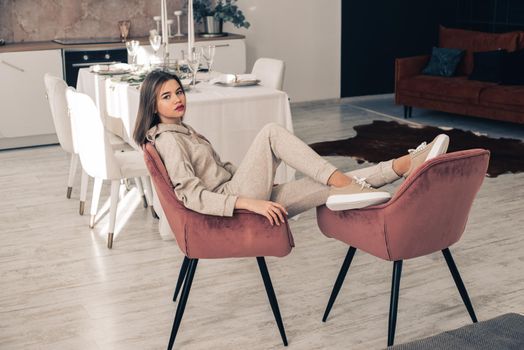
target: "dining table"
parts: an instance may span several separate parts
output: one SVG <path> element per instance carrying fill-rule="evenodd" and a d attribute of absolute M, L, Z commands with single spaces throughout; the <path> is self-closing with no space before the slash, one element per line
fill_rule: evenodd
<path fill-rule="evenodd" d="M 245 155 L 252 141 L 260 130 L 268 123 L 278 123 L 293 133 L 293 125 L 288 95 L 282 91 L 256 84 L 248 86 L 225 86 L 202 81 L 186 91 L 186 110 L 184 121 L 209 140 L 215 150 L 220 156 L 222 161 L 229 161 L 238 166 Z M 90 96 L 96 104 L 107 130 L 119 136 L 136 149 L 141 151 L 132 138 L 138 109 L 140 93 L 140 84 L 129 83 L 117 75 L 95 73 L 88 68 L 82 68 L 79 72 L 76 90 Z M 275 183 L 281 183 L 293 180 L 295 176 L 295 170 L 282 162 L 276 172 Z M 167 239 L 172 237 L 161 209 L 156 194 L 154 194 L 154 207 L 160 218 L 160 231 L 162 238 Z"/>

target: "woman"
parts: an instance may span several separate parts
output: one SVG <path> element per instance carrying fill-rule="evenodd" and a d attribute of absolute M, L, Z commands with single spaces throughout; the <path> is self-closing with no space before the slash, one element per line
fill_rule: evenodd
<path fill-rule="evenodd" d="M 426 160 L 446 152 L 449 141 L 447 135 L 439 135 L 428 145 L 424 143 L 404 156 L 366 168 L 344 174 L 317 154 L 299 139 L 277 124 L 268 124 L 258 133 L 238 169 L 229 162 L 222 162 L 208 141 L 189 126 L 183 123 L 186 106 L 186 96 L 179 78 L 163 71 L 153 71 L 146 78 L 141 87 L 139 108 L 134 135 L 137 144 L 142 145 L 149 141 L 153 142 L 164 163 L 173 185 L 176 196 L 188 208 L 204 214 L 232 217 L 234 209 L 246 209 L 264 216 L 273 224 L 280 225 L 286 215 L 292 216 L 325 203 L 331 210 L 347 210 L 382 203 L 390 199 L 391 195 L 387 192 L 374 189 L 396 180 L 402 176 L 407 177 L 412 171 Z M 278 185 L 273 184 L 276 169 L 282 161 L 308 176 L 302 179 Z"/>

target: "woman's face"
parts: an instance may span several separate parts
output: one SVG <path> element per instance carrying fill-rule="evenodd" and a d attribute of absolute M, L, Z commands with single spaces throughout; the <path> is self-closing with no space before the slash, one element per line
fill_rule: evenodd
<path fill-rule="evenodd" d="M 180 123 L 183 116 L 184 116 L 185 112 L 186 97 L 182 89 L 176 80 L 172 79 L 167 81 L 161 85 L 156 97 L 156 111 L 162 123 L 174 124 L 175 123 Z"/>

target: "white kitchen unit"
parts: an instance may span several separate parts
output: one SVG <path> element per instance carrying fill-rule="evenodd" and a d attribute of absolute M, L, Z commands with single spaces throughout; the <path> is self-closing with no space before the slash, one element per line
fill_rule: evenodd
<path fill-rule="evenodd" d="M 62 66 L 61 49 L 52 50 L 9 52 L 0 53 L 0 149 L 4 149 L 49 144 L 58 142 L 49 106 L 45 95 L 44 74 L 49 73 L 61 78 L 63 77 Z"/>
<path fill-rule="evenodd" d="M 240 74 L 246 72 L 246 47 L 244 39 L 222 39 L 218 40 L 195 41 L 195 46 L 200 46 L 215 45 L 216 47 L 214 62 L 212 69 L 219 72 Z M 187 41 L 182 43 L 170 43 L 168 47 L 170 59 L 182 59 L 182 50 L 187 53 L 188 49 Z M 137 61 L 140 65 L 149 62 L 151 56 L 154 55 L 150 45 L 144 45 L 139 50 Z M 161 58 L 162 56 L 162 48 L 156 54 Z M 205 61 L 202 60 L 201 65 L 205 67 Z M 129 57 L 127 62 L 132 62 L 131 57 Z"/>

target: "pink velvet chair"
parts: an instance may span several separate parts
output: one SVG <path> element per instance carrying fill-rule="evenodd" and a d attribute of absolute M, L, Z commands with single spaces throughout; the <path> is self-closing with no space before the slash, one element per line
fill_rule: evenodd
<path fill-rule="evenodd" d="M 175 290 L 173 301 L 175 301 L 183 283 L 184 285 L 177 309 L 169 342 L 168 349 L 172 348 L 185 308 L 197 265 L 199 259 L 256 257 L 273 313 L 283 341 L 284 345 L 288 344 L 277 301 L 264 257 L 269 256 L 282 257 L 289 254 L 294 244 L 292 235 L 287 222 L 283 225 L 277 226 L 271 226 L 265 217 L 245 210 L 235 210 L 233 217 L 221 217 L 201 214 L 185 208 L 182 202 L 177 199 L 171 181 L 163 163 L 153 144 L 149 143 L 143 147 L 145 160 L 161 204 L 179 247 L 185 256 Z"/>
<path fill-rule="evenodd" d="M 389 316 L 388 337 L 387 346 L 393 345 L 394 339 L 401 273 L 403 260 L 423 256 L 440 250 L 443 254 L 459 292 L 473 322 L 478 322 L 464 285 L 448 247 L 457 242 L 463 234 L 472 204 L 485 176 L 489 160 L 489 151 L 477 149 L 441 155 L 425 163 L 418 169 L 403 183 L 390 201 L 384 204 L 355 210 L 333 212 L 324 206 L 317 207 L 317 219 L 319 227 L 324 235 L 344 242 L 350 246 L 336 281 L 323 317 L 325 322 L 339 292 L 356 250 L 360 249 L 379 258 L 394 262 Z"/>

